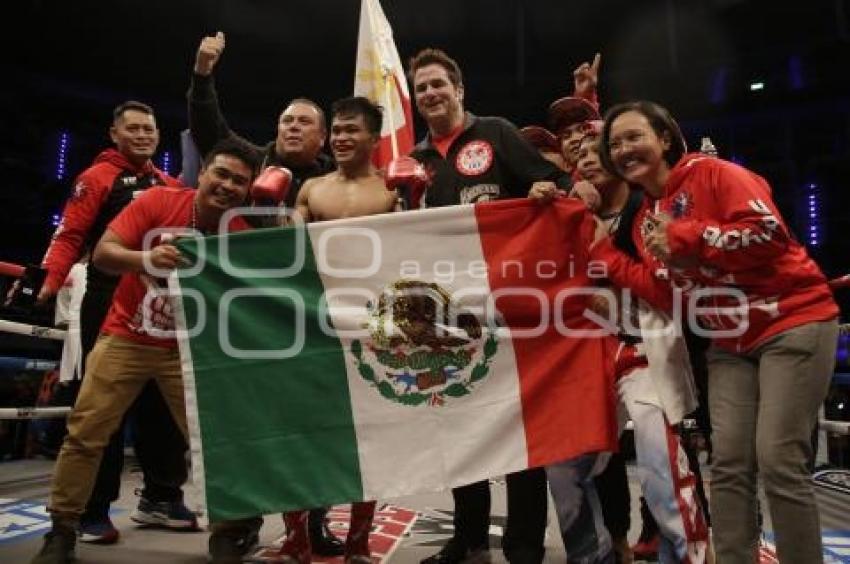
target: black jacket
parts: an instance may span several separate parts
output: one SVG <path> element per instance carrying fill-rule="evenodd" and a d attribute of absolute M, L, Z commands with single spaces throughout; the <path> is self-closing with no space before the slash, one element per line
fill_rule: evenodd
<path fill-rule="evenodd" d="M 293 208 L 300 187 L 306 180 L 323 175 L 336 169 L 333 159 L 321 152 L 315 161 L 306 167 L 297 167 L 283 161 L 275 150 L 275 141 L 262 145 L 257 145 L 240 136 L 229 127 L 221 111 L 212 75 L 204 76 L 193 73 L 187 95 L 188 103 L 189 128 L 193 139 L 201 154 L 205 155 L 216 143 L 224 139 L 235 139 L 254 149 L 262 171 L 266 166 L 285 166 L 293 172 L 293 182 L 284 204 Z"/>
<path fill-rule="evenodd" d="M 532 184 L 537 181 L 554 181 L 560 188 L 568 189 L 573 185 L 569 175 L 545 159 L 521 137 L 516 127 L 508 121 L 499 117 L 478 117 L 466 112 L 463 132 L 451 143 L 445 159 L 433 145 L 429 135 L 415 146 L 411 156 L 421 162 L 432 176 L 431 184 L 426 191 L 425 202 L 426 207 L 435 207 L 509 198 L 526 198 Z"/>

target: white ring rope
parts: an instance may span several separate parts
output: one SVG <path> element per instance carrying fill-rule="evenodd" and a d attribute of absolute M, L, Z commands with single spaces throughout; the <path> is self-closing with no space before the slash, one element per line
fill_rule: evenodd
<path fill-rule="evenodd" d="M 71 405 L 61 407 L 24 407 L 0 408 L 0 420 L 22 420 L 66 417 L 71 410 Z M 0 330 L 8 333 L 38 337 L 62 341 L 66 338 L 66 331 L 52 328 L 32 325 L 4 320 L 0 320 Z M 12 357 L 2 357 L 9 363 L 20 363 L 22 369 L 37 370 L 51 370 L 56 368 L 58 362 L 33 359 L 23 359 Z"/>
<path fill-rule="evenodd" d="M 4 320 L 0 320 L 0 331 L 22 335 L 32 336 L 61 341 L 65 339 L 66 335 L 66 331 L 52 328 L 21 323 Z"/>
<path fill-rule="evenodd" d="M 18 420 L 65 417 L 71 411 L 72 407 L 28 407 L 0 408 L 0 420 Z"/>
<path fill-rule="evenodd" d="M 827 432 L 845 435 L 850 435 L 850 421 L 844 421 L 820 419 L 819 424 L 819 429 Z"/>

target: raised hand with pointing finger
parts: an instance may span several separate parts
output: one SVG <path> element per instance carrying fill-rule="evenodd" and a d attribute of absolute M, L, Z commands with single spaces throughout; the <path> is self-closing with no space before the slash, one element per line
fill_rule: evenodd
<path fill-rule="evenodd" d="M 590 99 L 594 99 L 598 81 L 599 68 L 601 60 L 601 54 L 596 52 L 592 63 L 585 62 L 581 64 L 573 71 L 574 85 L 574 96 Z"/>

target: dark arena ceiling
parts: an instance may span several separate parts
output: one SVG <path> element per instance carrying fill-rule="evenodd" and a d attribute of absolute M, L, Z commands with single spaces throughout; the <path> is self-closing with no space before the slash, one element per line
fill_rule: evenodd
<path fill-rule="evenodd" d="M 828 271 L 848 270 L 844 215 L 850 124 L 850 3 L 846 0 L 799 2 L 725 0 L 427 0 L 381 0 L 403 61 L 425 46 L 441 47 L 458 60 L 464 70 L 467 108 L 479 114 L 503 115 L 519 126 L 542 122 L 549 102 L 572 91 L 572 68 L 601 51 L 600 94 L 603 108 L 627 99 L 646 98 L 663 103 L 680 119 L 691 144 L 710 134 L 722 157 L 734 158 L 768 177 L 791 224 L 803 229 L 806 214 L 799 210 L 803 187 L 814 181 L 823 189 L 826 241 L 816 253 Z M 178 132 L 186 126 L 185 93 L 196 47 L 202 36 L 223 29 L 228 45 L 215 74 L 224 110 L 233 128 L 260 143 L 273 137 L 276 117 L 286 100 L 305 95 L 328 107 L 333 100 L 352 92 L 360 0 L 127 0 L 66 2 L 34 0 L 6 8 L 3 42 L 2 137 L 1 165 L 5 179 L 0 205 L 4 258 L 37 261 L 50 233 L 50 216 L 60 210 L 71 180 L 108 141 L 106 134 L 112 106 L 130 97 L 155 106 L 162 131 L 161 149 L 178 150 Z M 72 134 L 66 164 L 70 178 L 56 180 L 56 148 L 61 131 Z M 763 82 L 763 90 L 750 90 L 754 82 Z"/>

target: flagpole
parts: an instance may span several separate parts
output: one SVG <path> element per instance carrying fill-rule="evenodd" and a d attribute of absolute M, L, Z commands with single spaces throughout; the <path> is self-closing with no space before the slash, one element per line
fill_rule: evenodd
<path fill-rule="evenodd" d="M 391 97 L 394 86 L 393 76 L 388 69 L 382 69 L 385 74 L 386 94 L 386 99 L 389 106 L 386 110 L 385 114 L 388 119 L 390 130 L 390 135 L 393 159 L 394 160 L 399 157 L 399 151 L 395 125 L 394 124 L 392 107 L 391 105 L 392 101 Z"/>
<path fill-rule="evenodd" d="M 379 32 L 377 35 L 377 54 L 379 58 L 382 77 L 384 81 L 384 94 L 385 98 L 384 111 L 384 116 L 388 121 L 390 132 L 391 147 L 393 160 L 399 157 L 399 151 L 396 130 L 393 117 L 392 96 L 392 92 L 394 85 L 392 69 L 385 61 L 384 45 L 381 42 L 381 37 Z M 380 0 L 364 0 L 366 4 L 369 18 L 372 30 L 379 30 L 380 27 L 375 20 L 374 6 L 373 2 Z"/>

